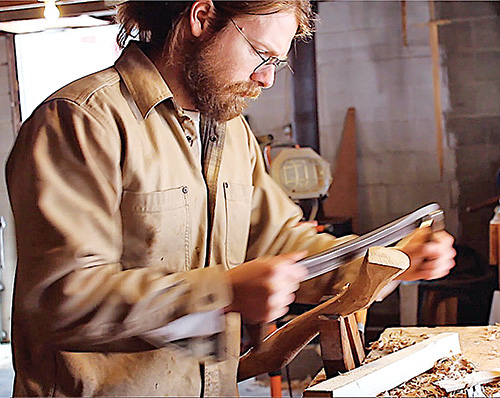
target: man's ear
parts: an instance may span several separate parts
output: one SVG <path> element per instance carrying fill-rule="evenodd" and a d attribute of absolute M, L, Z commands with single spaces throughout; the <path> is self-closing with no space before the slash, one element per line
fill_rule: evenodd
<path fill-rule="evenodd" d="M 213 5 L 212 0 L 202 0 L 194 2 L 191 7 L 190 16 L 189 14 L 190 30 L 194 37 L 200 37 L 207 27 L 209 22 L 209 18 L 213 12 Z"/>

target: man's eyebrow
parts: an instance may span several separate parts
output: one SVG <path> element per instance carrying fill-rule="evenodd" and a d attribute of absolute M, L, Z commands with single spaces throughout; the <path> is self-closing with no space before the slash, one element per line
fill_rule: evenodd
<path fill-rule="evenodd" d="M 278 58 L 283 60 L 287 58 L 288 54 L 288 52 L 284 56 L 280 54 L 276 51 L 271 49 L 272 45 L 267 45 L 259 40 L 255 40 L 253 43 L 256 49 L 270 55 L 270 56 L 274 56 Z"/>

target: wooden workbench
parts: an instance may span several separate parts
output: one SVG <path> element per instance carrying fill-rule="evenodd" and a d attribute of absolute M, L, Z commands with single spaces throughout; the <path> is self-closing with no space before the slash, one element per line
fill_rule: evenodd
<path fill-rule="evenodd" d="M 401 335 L 403 337 L 414 338 L 418 341 L 422 341 L 425 335 L 430 337 L 441 333 L 450 332 L 455 332 L 459 333 L 459 338 L 463 356 L 476 364 L 479 370 L 488 370 L 500 368 L 500 336 L 496 339 L 487 340 L 488 331 L 494 328 L 498 331 L 498 327 L 481 326 L 475 327 L 452 327 L 444 326 L 442 327 L 406 327 L 388 328 L 382 334 L 379 340 L 393 336 Z M 375 350 L 369 353 L 368 358 L 372 358 L 381 355 Z"/>
<path fill-rule="evenodd" d="M 462 327 L 444 327 L 399 327 L 386 329 L 379 338 L 378 342 L 389 342 L 388 346 L 394 346 L 394 342 L 401 342 L 402 348 L 409 342 L 416 343 L 437 335 L 451 332 L 458 333 L 462 355 L 468 360 L 474 363 L 476 370 L 492 370 L 500 368 L 500 326 Z M 366 362 L 371 362 L 379 358 L 388 354 L 374 349 L 367 355 Z M 322 369 L 311 383 L 308 388 L 327 379 Z M 315 396 L 316 392 L 306 390 L 303 396 Z"/>

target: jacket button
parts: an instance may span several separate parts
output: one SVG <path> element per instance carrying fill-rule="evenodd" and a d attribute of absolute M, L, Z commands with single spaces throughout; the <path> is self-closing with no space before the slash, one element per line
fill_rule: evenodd
<path fill-rule="evenodd" d="M 189 191 L 188 187 L 187 186 L 183 186 L 182 188 L 182 192 L 183 194 L 187 194 Z"/>
<path fill-rule="evenodd" d="M 213 143 L 217 141 L 217 137 L 213 135 L 211 136 L 210 136 L 209 140 Z"/>

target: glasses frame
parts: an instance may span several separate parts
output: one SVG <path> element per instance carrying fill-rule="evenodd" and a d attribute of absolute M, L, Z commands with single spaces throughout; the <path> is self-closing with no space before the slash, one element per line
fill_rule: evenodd
<path fill-rule="evenodd" d="M 275 73 L 285 68 L 286 66 L 293 75 L 294 72 L 287 59 L 281 59 L 276 56 L 264 57 L 261 53 L 252 43 L 232 18 L 229 18 L 232 23 L 236 29 L 262 61 L 261 63 L 254 68 L 253 73 L 257 73 L 258 69 L 267 66 L 274 66 L 275 70 Z"/>

